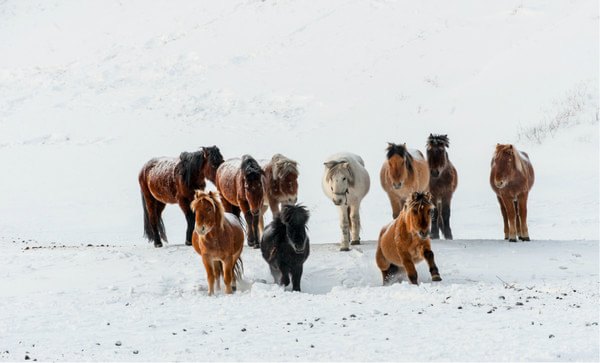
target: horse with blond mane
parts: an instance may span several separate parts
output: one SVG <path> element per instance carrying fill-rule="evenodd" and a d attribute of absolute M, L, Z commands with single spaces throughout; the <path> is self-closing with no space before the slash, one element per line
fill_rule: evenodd
<path fill-rule="evenodd" d="M 218 288 L 221 274 L 222 272 L 225 285 L 225 294 L 231 294 L 235 288 L 237 280 L 241 280 L 242 262 L 240 257 L 243 248 L 244 234 L 239 218 L 230 213 L 225 213 L 217 192 L 205 193 L 201 191 L 196 191 L 191 207 L 195 214 L 195 227 L 192 239 L 192 245 L 196 252 L 202 256 L 207 275 L 208 287 L 208 295 L 211 296 L 214 292 L 214 284 L 216 279 Z"/>
<path fill-rule="evenodd" d="M 528 195 L 534 183 L 535 178 L 534 174 L 534 170 L 527 153 L 519 151 L 511 144 L 497 144 L 491 163 L 490 183 L 491 187 L 497 196 L 503 218 L 504 226 L 504 238 L 512 242 L 516 242 L 518 238 L 524 241 L 530 241 L 527 223 L 527 203 Z"/>

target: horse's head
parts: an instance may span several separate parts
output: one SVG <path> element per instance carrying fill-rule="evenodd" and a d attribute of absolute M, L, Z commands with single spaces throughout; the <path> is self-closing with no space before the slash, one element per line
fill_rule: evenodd
<path fill-rule="evenodd" d="M 347 205 L 347 195 L 349 192 L 349 187 L 354 186 L 354 176 L 348 160 L 341 160 L 337 161 L 333 161 L 329 161 L 324 163 L 327 169 L 327 174 L 326 178 L 328 182 L 332 195 L 332 200 L 335 205 Z"/>
<path fill-rule="evenodd" d="M 430 171 L 430 176 L 433 178 L 437 178 L 445 167 L 448 161 L 448 155 L 446 150 L 449 146 L 449 140 L 447 135 L 436 135 L 430 134 L 430 135 L 427 141 L 427 159 Z"/>
<path fill-rule="evenodd" d="M 277 187 L 281 193 L 285 198 L 283 201 L 284 204 L 295 204 L 297 201 L 298 184 L 297 180 L 299 175 L 297 167 L 297 162 L 287 158 L 280 154 L 275 154 L 272 159 L 273 182 L 277 183 Z"/>
<path fill-rule="evenodd" d="M 418 236 L 419 239 L 424 240 L 429 238 L 429 230 L 431 222 L 431 208 L 432 210 L 431 195 L 429 192 L 421 193 L 423 192 L 412 192 L 404 207 L 406 215 L 406 219 L 409 231 L 414 235 Z"/>
<path fill-rule="evenodd" d="M 282 223 L 286 226 L 287 242 L 291 246 L 295 253 L 300 254 L 305 252 L 309 240 L 306 231 L 306 224 L 309 218 L 309 213 L 307 208 L 301 205 L 284 205 L 279 215 Z"/>
<path fill-rule="evenodd" d="M 516 149 L 512 144 L 497 144 L 492 162 L 492 181 L 497 188 L 501 189 L 507 186 L 510 181 L 514 179 L 515 173 L 519 172 L 523 173 L 523 168 L 522 161 Z"/>
<path fill-rule="evenodd" d="M 205 177 L 214 183 L 216 178 L 216 172 L 218 168 L 224 161 L 223 157 L 218 147 L 213 145 L 212 147 L 203 147 L 204 159 L 205 160 L 204 167 L 204 171 Z"/>
<path fill-rule="evenodd" d="M 191 208 L 195 213 L 195 231 L 198 235 L 203 236 L 209 233 L 216 225 L 219 229 L 223 229 L 224 215 L 224 210 L 219 198 L 218 192 L 211 191 L 207 193 L 197 190 L 195 193 L 195 197 L 191 204 Z"/>
<path fill-rule="evenodd" d="M 255 159 L 249 155 L 245 155 L 242 157 L 241 170 L 242 178 L 245 198 L 249 205 L 251 213 L 255 216 L 259 214 L 264 202 L 265 188 L 265 180 L 264 182 L 265 173 Z"/>
<path fill-rule="evenodd" d="M 412 164 L 412 157 L 409 153 L 406 147 L 406 144 L 400 145 L 388 143 L 387 154 L 387 161 L 389 168 L 389 174 L 392 186 L 395 189 L 400 189 L 407 177 L 407 175 L 413 171 Z"/>

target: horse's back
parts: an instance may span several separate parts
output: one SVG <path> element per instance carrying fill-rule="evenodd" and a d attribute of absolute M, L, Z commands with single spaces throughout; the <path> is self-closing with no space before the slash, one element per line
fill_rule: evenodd
<path fill-rule="evenodd" d="M 217 170 L 215 181 L 216 186 L 223 198 L 224 198 L 230 203 L 237 205 L 237 199 L 236 176 L 240 171 L 241 163 L 241 159 L 237 158 L 233 158 L 225 161 L 221 164 Z"/>
<path fill-rule="evenodd" d="M 144 182 L 147 186 L 153 196 L 157 199 L 165 203 L 177 203 L 176 194 L 176 180 L 174 174 L 178 159 L 165 157 L 160 157 L 151 159 L 145 164 L 140 172 L 140 183 Z"/>

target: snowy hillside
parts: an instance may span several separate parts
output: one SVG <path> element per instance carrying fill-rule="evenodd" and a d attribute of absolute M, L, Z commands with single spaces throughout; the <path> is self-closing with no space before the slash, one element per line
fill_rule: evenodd
<path fill-rule="evenodd" d="M 149 2 L 143 1 L 4 1 L 0 1 L 0 207 L 0 245 L 4 246 L 0 314 L 0 360 L 21 360 L 26 353 L 41 360 L 540 360 L 598 360 L 599 117 L 598 113 L 599 27 L 598 1 L 500 1 L 496 2 L 320 1 Z M 156 250 L 142 238 L 142 212 L 137 174 L 148 158 L 175 155 L 205 145 L 217 145 L 226 159 L 248 153 L 261 160 L 280 152 L 300 163 L 299 200 L 311 210 L 310 240 L 315 247 L 306 265 L 303 294 L 293 294 L 271 285 L 267 266 L 253 250 L 244 250 L 246 287 L 233 296 L 206 297 L 206 277 L 198 256 L 184 246 L 185 220 L 177 205 L 168 206 L 163 215 L 170 245 Z M 443 282 L 432 284 L 425 266 L 420 266 L 420 287 L 403 284 L 382 288 L 373 253 L 380 228 L 391 220 L 391 208 L 378 180 L 388 141 L 423 150 L 429 133 L 449 134 L 449 155 L 460 175 L 450 217 L 455 241 L 437 241 L 433 245 Z M 529 198 L 529 232 L 534 242 L 511 244 L 503 241 L 501 213 L 488 181 L 491 157 L 496 143 L 512 143 L 530 155 L 537 177 Z M 345 254 L 336 251 L 340 236 L 337 208 L 322 193 L 320 183 L 325 158 L 341 150 L 361 155 L 371 176 L 371 188 L 361 207 L 363 247 Z M 290 332 L 304 344 L 295 348 L 293 340 L 274 339 L 290 322 Z M 376 323 L 381 321 L 394 345 L 388 346 Z M 236 349 L 224 332 L 235 332 Z M 311 343 L 332 336 L 326 346 Z M 265 317 L 265 310 L 282 316 Z M 484 318 L 498 319 L 488 326 Z"/>

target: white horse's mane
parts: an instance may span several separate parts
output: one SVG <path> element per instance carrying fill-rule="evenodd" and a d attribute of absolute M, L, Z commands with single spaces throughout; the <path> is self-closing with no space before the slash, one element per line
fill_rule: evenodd
<path fill-rule="evenodd" d="M 326 165 L 328 167 L 327 176 L 326 176 L 328 181 L 331 181 L 334 176 L 340 173 L 344 174 L 347 177 L 349 186 L 353 186 L 355 181 L 354 174 L 348 159 L 341 159 L 327 162 Z"/>

